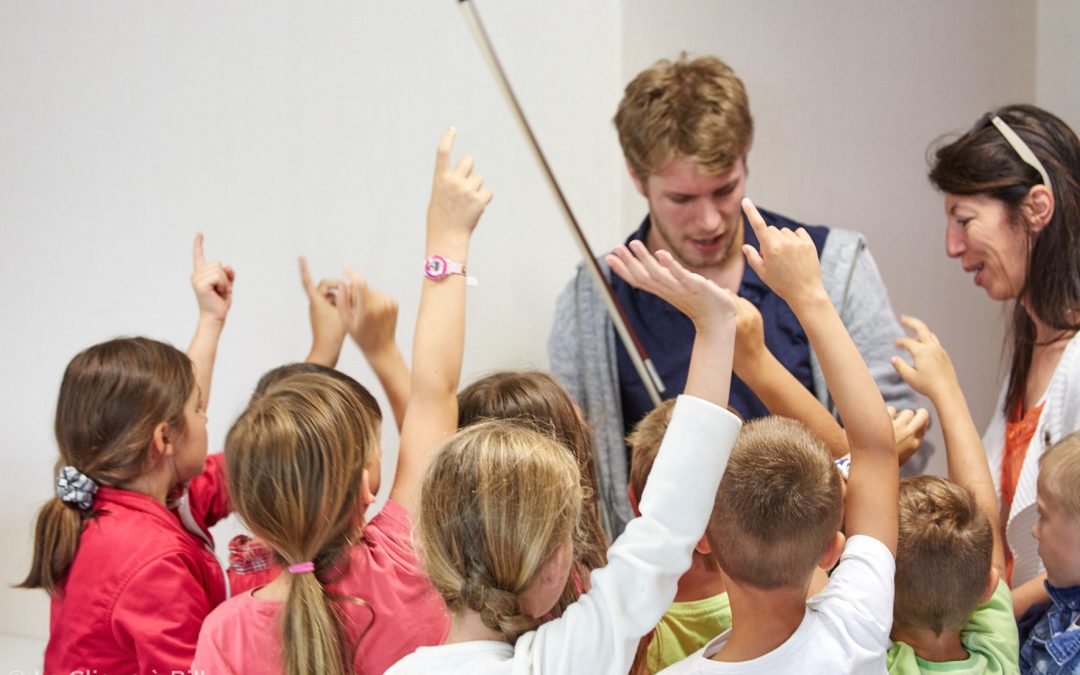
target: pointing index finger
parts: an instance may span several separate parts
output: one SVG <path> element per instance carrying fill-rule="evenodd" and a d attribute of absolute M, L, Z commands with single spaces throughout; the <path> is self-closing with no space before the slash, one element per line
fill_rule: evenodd
<path fill-rule="evenodd" d="M 747 217 L 758 239 L 759 245 L 759 250 L 763 245 L 767 230 L 767 225 L 754 204 L 750 198 L 744 197 L 741 203 L 743 210 Z"/>
<path fill-rule="evenodd" d="M 315 289 L 308 267 L 305 256 L 299 256 L 299 264 L 302 282 L 305 290 L 310 297 L 314 295 Z"/>
<path fill-rule="evenodd" d="M 457 131 L 454 126 L 449 126 L 443 133 L 438 143 L 437 150 L 435 168 L 436 174 L 442 173 L 449 169 L 451 153 L 453 144 Z"/>
<path fill-rule="evenodd" d="M 197 232 L 193 244 L 193 265 L 195 269 L 199 269 L 206 264 L 203 247 L 204 237 L 203 232 Z"/>

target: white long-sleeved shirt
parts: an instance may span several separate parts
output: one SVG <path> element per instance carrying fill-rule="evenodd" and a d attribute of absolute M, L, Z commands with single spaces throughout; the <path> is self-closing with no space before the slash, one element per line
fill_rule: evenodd
<path fill-rule="evenodd" d="M 640 503 L 641 516 L 632 521 L 608 551 L 608 564 L 590 574 L 591 589 L 565 611 L 563 616 L 521 636 L 514 645 L 499 642 L 477 641 L 421 648 L 391 667 L 386 675 L 408 675 L 433 672 L 475 675 L 504 674 L 625 674 L 631 666 L 638 640 L 656 625 L 675 596 L 678 579 L 690 567 L 692 551 L 706 529 L 719 483 L 741 424 L 739 419 L 722 407 L 691 396 L 679 396 Z"/>

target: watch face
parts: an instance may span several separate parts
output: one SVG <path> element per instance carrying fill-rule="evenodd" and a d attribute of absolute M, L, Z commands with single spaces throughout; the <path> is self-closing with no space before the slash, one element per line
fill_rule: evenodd
<path fill-rule="evenodd" d="M 429 278 L 435 280 L 443 278 L 447 273 L 447 262 L 442 256 L 436 255 L 428 257 L 425 263 L 425 275 Z"/>

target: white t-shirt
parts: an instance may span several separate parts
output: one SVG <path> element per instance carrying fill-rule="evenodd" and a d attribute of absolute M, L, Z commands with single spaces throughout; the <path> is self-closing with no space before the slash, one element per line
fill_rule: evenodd
<path fill-rule="evenodd" d="M 882 675 L 886 673 L 885 655 L 891 643 L 889 636 L 892 623 L 895 563 L 892 555 L 886 546 L 872 537 L 856 535 L 849 538 L 840 562 L 823 591 L 808 600 L 804 618 L 794 633 L 774 651 L 751 660 L 740 662 L 713 661 L 709 658 L 725 647 L 730 631 L 725 632 L 687 659 L 661 671 L 661 675 L 772 673 L 795 673 L 840 675 L 845 673 Z M 732 621 L 738 623 L 737 614 Z"/>
<path fill-rule="evenodd" d="M 685 395 L 679 397 L 641 500 L 641 517 L 632 520 L 608 551 L 608 564 L 590 574 L 590 590 L 566 609 L 562 616 L 520 636 L 515 644 L 479 641 L 420 648 L 387 670 L 387 675 L 409 675 L 425 673 L 476 675 L 549 673 L 553 674 L 624 675 L 629 671 L 639 639 L 657 624 L 675 596 L 678 579 L 690 566 L 693 549 L 704 533 L 719 483 L 741 424 L 729 411 L 706 401 Z"/>

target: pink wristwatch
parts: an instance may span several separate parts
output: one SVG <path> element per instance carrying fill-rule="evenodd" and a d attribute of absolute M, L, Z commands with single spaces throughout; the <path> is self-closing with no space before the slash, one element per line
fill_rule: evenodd
<path fill-rule="evenodd" d="M 425 259 L 424 266 L 424 274 L 426 278 L 434 281 L 438 281 L 455 274 L 465 276 L 467 285 L 476 286 L 478 282 L 475 278 L 467 275 L 465 265 L 448 259 L 441 255 L 435 254 Z"/>

